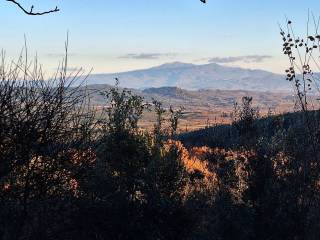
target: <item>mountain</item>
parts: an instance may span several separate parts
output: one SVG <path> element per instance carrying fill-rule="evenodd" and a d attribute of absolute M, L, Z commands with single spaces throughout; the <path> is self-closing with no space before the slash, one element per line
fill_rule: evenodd
<path fill-rule="evenodd" d="M 261 70 L 254 70 L 235 67 L 230 67 L 219 65 L 214 63 L 202 65 L 188 64 L 190 63 L 172 62 L 174 63 L 169 63 L 147 69 L 126 72 L 107 74 L 93 74 L 88 79 L 88 84 L 114 84 L 115 78 L 119 78 L 120 82 L 120 86 L 139 89 L 163 87 L 165 86 L 172 87 L 177 87 L 189 90 L 209 89 L 232 90 L 261 91 L 286 91 L 291 90 L 290 84 L 286 81 L 284 76 Z"/>

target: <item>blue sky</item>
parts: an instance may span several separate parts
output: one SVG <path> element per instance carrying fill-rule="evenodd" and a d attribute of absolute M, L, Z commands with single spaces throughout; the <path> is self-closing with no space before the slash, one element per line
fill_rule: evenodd
<path fill-rule="evenodd" d="M 20 2 L 26 6 L 35 5 L 36 10 L 59 6 L 61 12 L 40 17 L 34 17 L 26 16 L 11 4 L 4 0 L 0 0 L 0 20 L 2 24 L 0 34 L 0 48 L 5 50 L 9 59 L 17 57 L 24 43 L 24 33 L 27 37 L 28 45 L 30 55 L 37 53 L 47 72 L 53 71 L 61 58 L 64 51 L 64 41 L 69 30 L 69 37 L 70 67 L 83 67 L 88 70 L 92 68 L 97 73 L 122 71 L 143 68 L 174 61 L 191 62 L 197 64 L 207 63 L 211 59 L 228 65 L 264 69 L 276 72 L 282 72 L 286 67 L 286 59 L 281 54 L 281 39 L 279 35 L 278 22 L 285 23 L 285 15 L 294 21 L 297 31 L 304 32 L 309 6 L 316 16 L 320 14 L 320 0 L 306 0 L 302 1 L 290 0 L 208 0 L 208 4 L 204 5 L 198 0 L 53 0 L 39 1 L 24 0 Z"/>

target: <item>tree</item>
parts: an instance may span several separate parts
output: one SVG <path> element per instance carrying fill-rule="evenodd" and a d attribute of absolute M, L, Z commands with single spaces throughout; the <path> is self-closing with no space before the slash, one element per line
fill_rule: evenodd
<path fill-rule="evenodd" d="M 95 129 L 92 124 L 94 119 L 93 112 L 87 110 L 87 94 L 78 87 L 71 87 L 72 81 L 76 81 L 77 77 L 71 78 L 66 77 L 67 60 L 64 61 L 63 67 L 58 69 L 55 77 L 49 80 L 44 79 L 41 68 L 35 59 L 34 64 L 29 64 L 26 59 L 22 57 L 13 65 L 9 66 L 2 55 L 0 66 L 0 177 L 0 239 L 26 239 L 29 235 L 33 239 L 48 239 L 48 234 L 56 231 L 63 234 L 63 226 L 58 224 L 69 214 L 73 211 L 74 207 L 70 208 L 70 199 L 76 199 L 79 193 L 79 187 L 82 183 L 86 172 L 93 164 L 95 157 L 92 150 L 91 131 Z"/>
<path fill-rule="evenodd" d="M 4 0 L 10 2 L 14 4 L 24 12 L 25 14 L 33 16 L 36 16 L 48 14 L 56 12 L 59 12 L 60 10 L 57 6 L 53 9 L 45 10 L 47 11 L 34 12 L 34 8 L 33 4 L 30 8 L 30 10 L 26 10 L 28 9 L 24 7 L 17 1 L 15 0 Z M 201 2 L 205 4 L 206 2 L 206 0 L 200 0 Z"/>
<path fill-rule="evenodd" d="M 43 15 L 56 12 L 60 11 L 60 10 L 57 6 L 53 9 L 51 9 L 44 11 L 38 12 L 34 12 L 34 8 L 33 4 L 30 8 L 30 10 L 27 10 L 27 8 L 23 7 L 18 1 L 14 0 L 5 0 L 14 4 L 24 12 L 25 14 L 35 16 Z"/>

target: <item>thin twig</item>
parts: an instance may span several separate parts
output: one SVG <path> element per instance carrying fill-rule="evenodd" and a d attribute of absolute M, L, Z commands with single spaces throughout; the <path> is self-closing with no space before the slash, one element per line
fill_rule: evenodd
<path fill-rule="evenodd" d="M 33 12 L 33 7 L 32 5 L 30 11 L 26 10 L 26 8 L 25 8 L 18 2 L 14 0 L 7 0 L 5 1 L 11 2 L 20 8 L 25 14 L 35 16 L 43 15 L 52 13 L 60 11 L 60 10 L 56 5 L 55 9 L 47 10 L 49 11 L 37 12 Z"/>

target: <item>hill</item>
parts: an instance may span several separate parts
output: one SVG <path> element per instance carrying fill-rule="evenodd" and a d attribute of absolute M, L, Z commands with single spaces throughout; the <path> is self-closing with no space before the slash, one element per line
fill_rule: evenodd
<path fill-rule="evenodd" d="M 238 131 L 236 125 L 228 124 L 222 124 L 185 133 L 179 134 L 178 139 L 186 146 L 200 146 L 217 147 L 231 149 L 241 147 L 243 143 L 241 136 Z M 264 117 L 257 119 L 253 122 L 253 127 L 256 136 L 258 136 L 266 141 L 271 143 L 276 134 L 281 134 L 285 133 L 287 134 L 295 132 L 296 133 L 295 137 L 297 142 L 302 141 L 306 136 L 304 112 L 292 112 L 288 113 Z M 319 119 L 320 111 L 310 111 L 308 116 L 315 124 L 315 125 L 319 123 Z"/>
<path fill-rule="evenodd" d="M 254 106 L 259 108 L 262 115 L 265 115 L 271 109 L 273 113 L 279 114 L 285 112 L 292 111 L 294 104 L 294 98 L 288 93 L 265 92 L 236 90 L 188 90 L 175 87 L 162 87 L 160 88 L 148 88 L 143 90 L 135 89 L 129 89 L 136 94 L 143 97 L 145 101 L 151 103 L 154 99 L 163 103 L 164 108 L 171 106 L 175 108 L 183 107 L 185 113 L 180 125 L 185 131 L 186 127 L 188 130 L 201 128 L 206 126 L 206 124 L 228 123 L 232 120 L 230 116 L 234 109 L 234 102 L 240 102 L 243 96 L 252 96 Z M 88 87 L 92 93 L 92 103 L 96 106 L 102 106 L 106 105 L 106 100 L 100 93 L 102 91 L 110 89 L 111 85 L 92 85 Z M 142 121 L 143 125 L 147 127 L 153 124 L 154 116 L 146 113 Z"/>
<path fill-rule="evenodd" d="M 252 96 L 257 106 L 261 108 L 267 108 L 276 109 L 285 105 L 292 107 L 294 100 L 291 94 L 283 92 L 278 93 L 276 92 L 260 92 L 256 91 L 234 90 L 188 90 L 176 87 L 161 87 L 159 88 L 149 88 L 142 90 L 130 88 L 128 89 L 140 96 L 144 97 L 145 101 L 150 102 L 154 99 L 162 102 L 167 108 L 171 105 L 175 107 L 183 106 L 184 107 L 203 107 L 218 108 L 233 107 L 234 102 L 239 101 L 244 96 Z M 93 85 L 87 86 L 93 94 L 91 94 L 94 105 L 105 105 L 105 100 L 100 93 L 111 88 L 111 85 L 105 84 L 100 84 L 98 85 Z"/>

